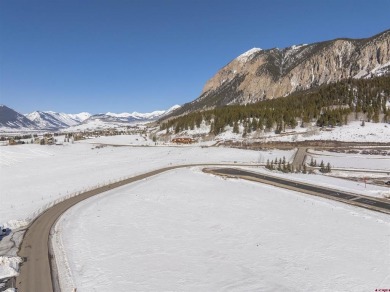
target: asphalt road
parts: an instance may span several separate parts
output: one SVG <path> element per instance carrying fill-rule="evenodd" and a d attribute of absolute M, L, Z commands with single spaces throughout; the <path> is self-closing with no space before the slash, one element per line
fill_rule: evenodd
<path fill-rule="evenodd" d="M 295 169 L 299 169 L 303 167 L 303 165 L 305 162 L 307 151 L 308 148 L 306 147 L 299 147 L 296 153 L 295 154 L 292 164 Z"/>
<path fill-rule="evenodd" d="M 206 172 L 224 176 L 237 177 L 249 180 L 261 182 L 309 194 L 323 197 L 329 199 L 331 199 L 379 212 L 390 214 L 390 200 L 366 196 L 323 187 L 308 184 L 262 174 L 252 172 L 235 168 L 217 168 L 213 169 L 207 169 Z"/>

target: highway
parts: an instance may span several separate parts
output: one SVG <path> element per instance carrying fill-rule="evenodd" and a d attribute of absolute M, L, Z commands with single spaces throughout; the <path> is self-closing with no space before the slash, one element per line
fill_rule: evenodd
<path fill-rule="evenodd" d="M 70 208 L 83 200 L 118 187 L 138 181 L 164 172 L 178 168 L 197 166 L 212 167 L 217 167 L 217 164 L 191 164 L 189 165 L 181 165 L 168 167 L 152 171 L 83 193 L 79 195 L 65 200 L 55 205 L 44 212 L 31 223 L 27 229 L 18 254 L 25 261 L 21 264 L 19 276 L 15 280 L 19 292 L 49 292 L 54 291 L 53 284 L 57 287 L 56 276 L 50 265 L 50 256 L 49 249 L 50 231 L 52 227 L 63 213 Z M 237 168 L 231 168 L 232 165 L 218 165 L 225 168 L 208 168 L 204 169 L 205 172 L 223 176 L 236 177 L 268 184 L 326 198 L 335 200 L 376 211 L 390 214 L 390 202 L 385 200 L 359 195 L 307 184 L 292 181 L 267 175 L 255 173 Z M 246 165 L 233 164 L 236 166 L 250 166 Z"/>

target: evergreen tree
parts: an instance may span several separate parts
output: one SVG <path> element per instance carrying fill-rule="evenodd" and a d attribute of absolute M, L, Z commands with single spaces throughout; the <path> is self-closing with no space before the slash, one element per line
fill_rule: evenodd
<path fill-rule="evenodd" d="M 326 168 L 326 172 L 329 173 L 331 172 L 331 166 L 329 162 L 328 161 Z"/>
<path fill-rule="evenodd" d="M 323 160 L 322 160 L 320 164 L 320 170 L 321 172 L 325 172 L 325 166 Z"/>
<path fill-rule="evenodd" d="M 238 134 L 239 132 L 239 128 L 238 123 L 236 120 L 233 125 L 233 133 L 234 133 Z"/>

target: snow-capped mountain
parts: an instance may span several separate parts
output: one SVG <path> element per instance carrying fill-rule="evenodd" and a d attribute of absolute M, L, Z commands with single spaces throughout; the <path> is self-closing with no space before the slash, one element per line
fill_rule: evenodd
<path fill-rule="evenodd" d="M 21 114 L 3 105 L 0 105 L 0 130 L 4 131 L 17 130 L 43 130 L 54 131 L 67 129 L 71 131 L 81 129 L 85 130 L 90 129 L 103 128 L 107 128 L 119 126 L 125 126 L 131 124 L 153 122 L 177 109 L 181 106 L 176 105 L 167 110 L 155 111 L 148 113 L 140 113 L 136 112 L 130 113 L 122 113 L 118 114 L 109 112 L 105 114 L 100 114 L 92 115 L 86 112 L 75 114 L 58 113 L 51 111 L 37 111 L 24 115 Z"/>
<path fill-rule="evenodd" d="M 83 120 L 83 124 L 87 124 L 92 123 L 96 121 L 108 123 L 124 123 L 126 124 L 143 123 L 155 121 L 161 118 L 175 110 L 181 107 L 178 105 L 176 105 L 167 110 L 162 110 L 154 111 L 150 113 L 140 113 L 136 112 L 130 113 L 123 112 L 125 113 L 118 113 L 120 114 L 108 112 L 105 114 L 99 114 L 93 115 L 84 121 Z"/>
<path fill-rule="evenodd" d="M 167 110 L 162 110 L 154 111 L 150 113 L 141 113 L 137 112 L 129 113 L 124 113 L 118 114 L 109 112 L 105 114 L 107 116 L 132 120 L 155 120 L 181 107 L 178 105 L 176 105 Z"/>
<path fill-rule="evenodd" d="M 23 115 L 8 107 L 4 105 L 0 105 L 0 129 L 3 130 L 34 130 L 38 129 L 37 125 L 33 122 L 28 119 Z"/>
<path fill-rule="evenodd" d="M 73 114 L 58 113 L 51 111 L 36 111 L 26 115 L 26 117 L 37 125 L 41 129 L 51 130 L 55 130 L 67 128 L 71 126 L 75 126 L 87 118 L 91 116 L 89 113 Z"/>
<path fill-rule="evenodd" d="M 91 116 L 91 114 L 87 112 L 82 112 L 78 114 L 67 114 L 67 116 L 76 121 L 81 122 L 82 122 L 87 119 Z"/>
<path fill-rule="evenodd" d="M 53 112 L 48 112 L 36 111 L 26 115 L 26 119 L 27 118 L 36 124 L 39 128 L 43 129 L 52 130 L 56 130 L 65 128 L 78 124 L 79 122 L 72 119 L 65 114 Z"/>

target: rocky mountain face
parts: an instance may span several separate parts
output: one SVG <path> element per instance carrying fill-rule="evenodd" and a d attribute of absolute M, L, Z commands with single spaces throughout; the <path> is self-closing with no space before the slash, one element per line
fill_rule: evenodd
<path fill-rule="evenodd" d="M 231 104 L 245 104 L 285 96 L 296 91 L 307 89 L 349 78 L 367 78 L 384 75 L 390 73 L 390 29 L 382 33 L 367 39 L 339 39 L 317 43 L 289 47 L 282 49 L 277 48 L 265 50 L 254 48 L 236 58 L 224 67 L 213 77 L 207 81 L 199 98 L 187 104 L 173 114 L 178 115 L 196 110 Z"/>

